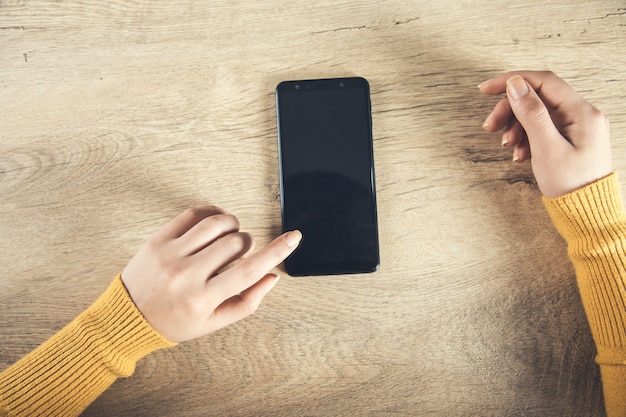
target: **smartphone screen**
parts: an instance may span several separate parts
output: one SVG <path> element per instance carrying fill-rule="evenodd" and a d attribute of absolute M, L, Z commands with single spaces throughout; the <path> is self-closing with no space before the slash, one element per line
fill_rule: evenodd
<path fill-rule="evenodd" d="M 285 262 L 285 269 L 291 276 L 343 274 L 373 272 L 379 268 L 379 253 L 370 96 L 368 83 L 363 77 L 319 80 L 286 81 L 279 84 L 276 89 L 282 223 L 283 231 L 298 229 L 304 234 L 300 246 Z"/>

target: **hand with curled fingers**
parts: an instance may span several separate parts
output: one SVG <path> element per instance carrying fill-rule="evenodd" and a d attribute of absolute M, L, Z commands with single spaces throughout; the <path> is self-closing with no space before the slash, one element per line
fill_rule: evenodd
<path fill-rule="evenodd" d="M 292 231 L 281 235 L 262 249 L 253 254 L 254 241 L 250 234 L 239 231 L 239 223 L 236 217 L 212 205 L 187 210 L 172 220 L 144 244 L 122 272 L 122 279 L 133 301 L 149 323 L 166 338 L 173 342 L 187 341 L 217 330 L 254 313 L 264 297 L 276 284 L 278 276 L 269 272 L 296 249 L 301 238 L 300 231 Z M 242 260 L 226 270 L 226 266 L 238 259 Z"/>
<path fill-rule="evenodd" d="M 551 72 L 523 71 L 507 73 L 481 83 L 478 87 L 482 93 L 489 95 L 507 94 L 496 105 L 482 127 L 489 132 L 503 130 L 502 145 L 514 148 L 512 160 L 520 162 L 530 158 L 533 171 L 539 187 L 545 197 L 552 198 L 564 195 L 606 176 L 612 172 L 611 150 L 608 120 L 602 113 L 583 98 L 567 83 Z"/>

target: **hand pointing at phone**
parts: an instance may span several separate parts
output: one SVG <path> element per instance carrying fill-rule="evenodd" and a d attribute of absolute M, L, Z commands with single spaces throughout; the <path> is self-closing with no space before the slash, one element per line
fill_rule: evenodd
<path fill-rule="evenodd" d="M 254 313 L 264 297 L 276 284 L 278 277 L 269 272 L 294 251 L 302 237 L 299 231 L 288 232 L 278 237 L 264 248 L 228 269 L 223 269 L 232 262 L 247 255 L 253 250 L 254 242 L 249 234 L 239 231 L 239 223 L 236 217 L 212 205 L 187 210 L 174 219 L 148 241 L 131 260 L 122 273 L 122 279 L 131 297 L 148 322 L 167 339 L 174 342 L 186 341 L 214 331 Z"/>
<path fill-rule="evenodd" d="M 37 415 L 77 416 L 118 378 L 131 376 L 140 358 L 150 353 L 212 332 L 254 313 L 266 295 L 276 284 L 277 276 L 270 271 L 295 250 L 301 239 L 300 231 L 286 232 L 252 255 L 254 242 L 249 233 L 241 232 L 238 219 L 215 206 L 203 206 L 185 211 L 170 222 L 145 243 L 104 293 L 85 311 L 41 346 L 0 374 L 0 415 L 30 416 Z"/>

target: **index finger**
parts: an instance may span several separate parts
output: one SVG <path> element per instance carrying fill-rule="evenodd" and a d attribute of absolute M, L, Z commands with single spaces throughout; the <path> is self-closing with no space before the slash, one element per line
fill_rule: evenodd
<path fill-rule="evenodd" d="M 506 92 L 507 81 L 515 75 L 519 75 L 526 80 L 537 93 L 546 105 L 555 109 L 574 110 L 582 103 L 588 103 L 570 85 L 551 71 L 512 71 L 481 83 L 479 87 L 482 93 L 489 95 L 498 95 Z"/>
<path fill-rule="evenodd" d="M 302 237 L 301 231 L 295 230 L 283 234 L 275 239 L 262 249 L 247 258 L 238 264 L 207 281 L 207 288 L 211 297 L 217 297 L 221 300 L 226 300 L 240 293 L 249 288 L 264 277 L 275 267 L 285 260 L 297 247 Z"/>

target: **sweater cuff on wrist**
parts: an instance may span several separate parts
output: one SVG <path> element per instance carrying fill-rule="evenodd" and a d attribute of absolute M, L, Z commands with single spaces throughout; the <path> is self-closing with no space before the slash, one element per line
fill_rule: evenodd
<path fill-rule="evenodd" d="M 93 351 L 98 354 L 105 365 L 120 377 L 126 377 L 132 375 L 137 361 L 151 352 L 164 348 L 175 346 L 177 344 L 167 340 L 147 322 L 132 300 L 123 283 L 119 273 L 110 286 L 89 308 L 68 326 L 76 326 L 76 332 L 92 339 Z"/>
<path fill-rule="evenodd" d="M 0 415 L 78 415 L 119 377 L 127 377 L 133 373 L 138 360 L 149 353 L 176 344 L 167 340 L 151 327 L 134 304 L 121 279 L 119 274 L 105 292 L 86 310 L 50 339 L 0 374 Z"/>
<path fill-rule="evenodd" d="M 592 241 L 615 241 L 615 235 L 622 226 L 626 216 L 620 192 L 620 188 L 617 174 L 613 173 L 605 177 L 577 190 L 557 198 L 543 198 L 544 204 L 558 231 L 569 244 L 576 241 L 588 241 L 591 237 Z M 624 233 L 620 229 L 619 233 Z"/>

